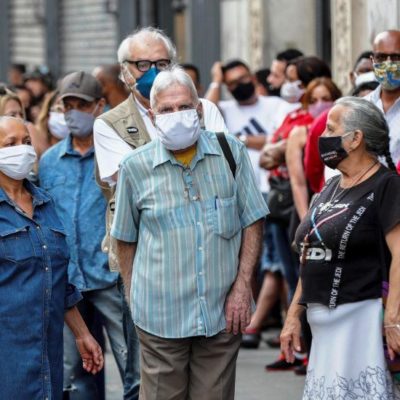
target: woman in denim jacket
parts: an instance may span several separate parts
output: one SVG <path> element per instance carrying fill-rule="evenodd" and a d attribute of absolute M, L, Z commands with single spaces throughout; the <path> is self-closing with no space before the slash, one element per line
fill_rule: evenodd
<path fill-rule="evenodd" d="M 77 346 L 81 354 L 84 368 L 91 373 L 97 373 L 103 366 L 103 357 L 100 347 L 90 334 L 75 305 L 80 299 L 80 294 L 67 282 L 67 269 L 69 256 L 62 224 L 56 214 L 52 199 L 42 190 L 36 187 L 26 179 L 36 159 L 27 128 L 22 120 L 11 117 L 0 117 L 0 331 L 0 399 L 61 399 L 63 383 L 63 355 L 62 336 L 64 319 L 76 337 Z"/>

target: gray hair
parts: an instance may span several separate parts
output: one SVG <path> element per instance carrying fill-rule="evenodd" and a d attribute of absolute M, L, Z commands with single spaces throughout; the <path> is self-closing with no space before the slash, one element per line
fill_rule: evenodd
<path fill-rule="evenodd" d="M 140 41 L 146 38 L 151 38 L 158 41 L 162 41 L 165 46 L 172 63 L 176 63 L 176 49 L 170 38 L 161 30 L 157 28 L 151 27 L 145 27 L 136 30 L 131 34 L 126 37 L 121 43 L 118 49 L 117 55 L 119 63 L 122 64 L 125 60 L 130 58 L 131 53 L 130 48 L 132 44 L 137 41 Z"/>
<path fill-rule="evenodd" d="M 5 123 L 10 120 L 13 121 L 20 123 L 24 126 L 28 134 L 29 132 L 27 124 L 27 123 L 25 120 L 18 117 L 11 116 L 7 116 L 3 115 L 4 116 L 0 116 L 0 128 L 3 128 Z"/>
<path fill-rule="evenodd" d="M 335 101 L 334 105 L 339 105 L 346 108 L 346 112 L 342 114 L 341 121 L 345 132 L 349 132 L 358 130 L 362 131 L 366 146 L 366 150 L 378 156 L 384 156 L 390 168 L 395 170 L 389 149 L 389 128 L 384 115 L 373 103 L 363 98 L 351 97 L 344 97 Z"/>
<path fill-rule="evenodd" d="M 154 81 L 152 88 L 150 92 L 150 104 L 152 109 L 154 109 L 156 105 L 156 99 L 159 93 L 172 86 L 176 85 L 183 86 L 187 87 L 190 91 L 192 99 L 196 106 L 199 102 L 198 93 L 190 76 L 186 73 L 182 67 L 178 66 L 173 66 L 172 68 L 162 71 L 157 75 Z"/>

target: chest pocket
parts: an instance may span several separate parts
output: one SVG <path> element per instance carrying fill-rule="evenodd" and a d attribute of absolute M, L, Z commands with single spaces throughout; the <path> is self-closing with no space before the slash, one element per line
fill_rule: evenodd
<path fill-rule="evenodd" d="M 32 242 L 29 231 L 29 226 L 23 226 L 16 228 L 16 227 L 5 229 L 0 230 L 0 258 L 17 263 L 23 263 L 35 256 L 34 248 Z"/>
<path fill-rule="evenodd" d="M 225 198 L 216 198 L 214 203 L 214 207 L 212 207 L 212 212 L 213 228 L 215 233 L 226 239 L 230 239 L 238 233 L 241 228 L 237 204 L 237 197 L 235 196 Z"/>
<path fill-rule="evenodd" d="M 40 181 L 40 186 L 46 190 L 49 190 L 55 187 L 62 185 L 66 182 L 66 177 L 64 176 L 56 176 L 56 177 L 49 179 L 44 179 L 41 183 Z"/>
<path fill-rule="evenodd" d="M 63 258 L 69 258 L 69 248 L 66 241 L 66 235 L 64 231 L 64 230 L 57 228 L 50 227 L 48 231 L 49 238 L 50 250 L 58 256 L 56 257 Z"/>

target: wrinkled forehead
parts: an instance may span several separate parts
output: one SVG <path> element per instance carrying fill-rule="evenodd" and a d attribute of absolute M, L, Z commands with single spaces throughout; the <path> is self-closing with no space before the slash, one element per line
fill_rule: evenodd
<path fill-rule="evenodd" d="M 400 53 L 400 31 L 391 31 L 389 32 L 384 32 L 377 35 L 373 44 L 373 48 L 374 52 L 387 53 L 387 54 L 394 53 Z"/>
<path fill-rule="evenodd" d="M 131 58 L 137 60 L 137 59 L 148 60 L 169 59 L 168 49 L 165 43 L 162 39 L 157 38 L 147 35 L 143 35 L 135 38 L 131 41 L 129 48 L 129 54 Z"/>

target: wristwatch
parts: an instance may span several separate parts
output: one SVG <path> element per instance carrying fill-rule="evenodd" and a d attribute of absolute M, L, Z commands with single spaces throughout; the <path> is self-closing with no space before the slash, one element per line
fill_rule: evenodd
<path fill-rule="evenodd" d="M 239 140 L 246 146 L 247 146 L 248 140 L 248 139 L 247 135 L 243 134 L 240 134 L 238 137 Z"/>

